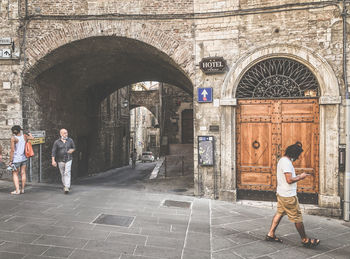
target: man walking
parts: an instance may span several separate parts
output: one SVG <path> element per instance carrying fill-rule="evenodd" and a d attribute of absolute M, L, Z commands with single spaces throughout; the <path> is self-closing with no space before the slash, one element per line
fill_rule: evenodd
<path fill-rule="evenodd" d="M 52 150 L 52 164 L 54 167 L 58 167 L 61 174 L 61 177 L 64 188 L 64 194 L 68 194 L 70 189 L 71 183 L 71 174 L 72 158 L 72 154 L 75 150 L 75 145 L 72 139 L 68 137 L 68 131 L 65 129 L 60 129 L 60 138 L 54 142 Z"/>
<path fill-rule="evenodd" d="M 137 153 L 136 148 L 134 148 L 131 155 L 132 163 L 132 168 L 134 169 L 136 167 Z"/>
<path fill-rule="evenodd" d="M 295 144 L 288 146 L 283 157 L 278 161 L 277 168 L 277 211 L 274 217 L 269 231 L 265 238 L 266 241 L 281 242 L 283 241 L 277 237 L 276 238 L 275 232 L 283 216 L 287 214 L 289 220 L 293 222 L 301 238 L 302 245 L 308 248 L 315 247 L 320 243 L 320 240 L 312 238 L 308 238 L 305 232 L 302 216 L 297 196 L 297 182 L 307 177 L 309 175 L 305 173 L 296 176 L 294 167 L 292 163 L 299 158 L 300 155 L 303 151 L 301 142 L 296 142 Z"/>

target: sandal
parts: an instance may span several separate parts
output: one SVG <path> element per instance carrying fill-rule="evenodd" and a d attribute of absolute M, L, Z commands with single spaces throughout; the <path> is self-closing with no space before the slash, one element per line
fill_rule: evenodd
<path fill-rule="evenodd" d="M 268 235 L 265 236 L 265 241 L 275 242 L 282 243 L 284 242 L 279 238 L 275 236 L 273 237 L 272 237 Z"/>
<path fill-rule="evenodd" d="M 24 189 L 23 189 L 19 192 L 22 194 L 24 194 Z"/>
<path fill-rule="evenodd" d="M 17 192 L 16 190 L 13 191 L 9 194 L 15 195 L 19 195 L 20 193 L 20 191 Z"/>
<path fill-rule="evenodd" d="M 307 241 L 302 241 L 303 246 L 307 248 L 313 248 L 319 245 L 320 241 L 319 239 L 311 238 L 307 238 Z"/>

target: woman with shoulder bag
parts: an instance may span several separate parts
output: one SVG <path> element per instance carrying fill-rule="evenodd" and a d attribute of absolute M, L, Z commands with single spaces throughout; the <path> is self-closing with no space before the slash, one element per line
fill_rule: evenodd
<path fill-rule="evenodd" d="M 12 169 L 13 178 L 13 182 L 16 189 L 10 193 L 16 195 L 24 193 L 24 190 L 26 182 L 26 174 L 27 158 L 25 155 L 25 148 L 27 140 L 34 139 L 30 133 L 28 135 L 22 134 L 20 125 L 14 125 L 11 129 L 13 135 L 11 138 L 11 143 L 10 160 L 9 165 Z M 19 171 L 21 174 L 22 186 L 21 191 L 19 185 L 19 175 L 18 177 Z"/>

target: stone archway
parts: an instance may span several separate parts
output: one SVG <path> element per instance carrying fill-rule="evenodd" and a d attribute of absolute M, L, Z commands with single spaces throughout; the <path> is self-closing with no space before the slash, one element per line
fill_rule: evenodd
<path fill-rule="evenodd" d="M 86 21 L 82 22 L 72 23 L 67 26 L 54 30 L 50 30 L 42 35 L 37 35 L 37 38 L 27 40 L 25 50 L 24 73 L 29 80 L 35 78 L 43 70 L 50 68 L 53 65 L 45 61 L 45 56 L 57 49 L 67 44 L 87 38 L 104 36 L 123 37 L 139 41 L 147 44 L 156 48 L 171 58 L 176 65 L 188 75 L 193 76 L 194 66 L 192 59 L 191 61 L 193 47 L 191 43 L 182 41 L 178 36 L 172 33 L 162 31 L 156 26 L 149 24 L 144 24 L 137 21 Z M 30 31 L 30 28 L 26 30 Z M 63 55 L 61 58 L 64 59 Z"/>
<path fill-rule="evenodd" d="M 191 76 L 193 76 L 192 45 L 182 39 L 177 35 L 163 31 L 151 24 L 143 24 L 139 22 L 123 21 L 86 21 L 73 23 L 69 26 L 51 30 L 45 30 L 38 35 L 39 40 L 29 38 L 25 46 L 25 54 L 23 76 L 23 110 L 24 124 L 30 128 L 46 130 L 48 143 L 51 143 L 56 136 L 55 130 L 63 125 L 69 129 L 75 139 L 88 139 L 88 157 L 93 157 L 92 146 L 99 145 L 99 149 L 108 154 L 103 157 L 113 157 L 112 151 L 116 151 L 119 140 L 127 136 L 125 108 L 122 112 L 117 112 L 120 106 L 116 105 L 115 114 L 111 102 L 119 103 L 128 98 L 128 92 L 116 92 L 127 86 L 140 81 L 158 81 L 172 84 L 191 94 L 193 90 Z M 119 129 L 114 131 L 105 122 L 98 111 L 102 108 L 106 110 L 106 118 L 115 118 L 114 127 Z M 94 169 L 99 170 L 99 165 L 104 162 L 95 155 L 94 160 L 96 165 Z M 104 163 L 114 167 L 118 161 L 114 158 Z M 100 134 L 100 125 L 106 125 L 103 129 L 108 130 L 108 134 Z M 44 147 L 45 153 L 49 154 L 49 144 Z M 115 92 L 114 98 L 108 98 Z M 98 140 L 104 138 L 103 142 Z"/>
<path fill-rule="evenodd" d="M 236 122 L 235 113 L 235 107 L 237 103 L 235 97 L 236 89 L 244 73 L 251 67 L 261 61 L 273 57 L 282 57 L 296 60 L 309 68 L 318 80 L 320 88 L 320 147 L 319 165 L 320 171 L 320 186 L 319 205 L 322 207 L 329 207 L 339 210 L 340 206 L 340 200 L 338 188 L 338 149 L 339 133 L 338 125 L 339 111 L 338 107 L 341 100 L 337 79 L 330 65 L 320 56 L 308 49 L 303 47 L 284 44 L 282 45 L 268 45 L 258 49 L 252 50 L 236 62 L 231 68 L 224 81 L 221 93 L 222 118 L 221 133 L 223 138 L 229 140 L 227 145 L 223 145 L 221 149 L 222 159 L 221 173 L 222 177 L 221 196 L 222 199 L 236 199 L 236 159 L 235 126 Z"/>

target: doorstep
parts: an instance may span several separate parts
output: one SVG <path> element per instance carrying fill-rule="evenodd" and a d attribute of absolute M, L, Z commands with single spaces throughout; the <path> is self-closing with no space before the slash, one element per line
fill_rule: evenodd
<path fill-rule="evenodd" d="M 343 215 L 341 209 L 333 208 L 325 208 L 312 204 L 299 204 L 303 214 L 322 216 L 335 218 L 339 218 Z M 244 200 L 237 200 L 236 204 L 240 204 L 242 205 L 263 208 L 277 209 L 277 202 L 269 201 L 264 201 Z"/>

